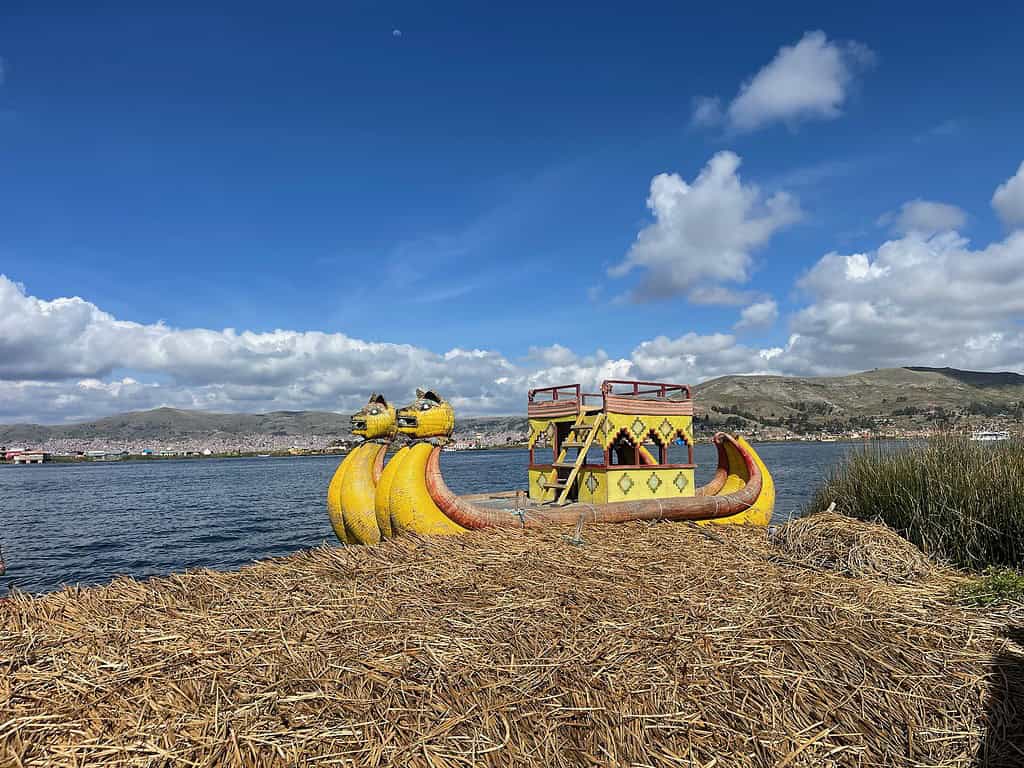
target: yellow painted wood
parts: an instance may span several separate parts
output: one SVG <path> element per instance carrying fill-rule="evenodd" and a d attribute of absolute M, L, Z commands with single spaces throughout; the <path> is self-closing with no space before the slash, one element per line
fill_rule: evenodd
<path fill-rule="evenodd" d="M 450 403 L 431 390 L 417 389 L 417 399 L 412 403 L 400 409 L 397 413 L 399 423 L 398 430 L 413 438 L 446 437 L 451 435 L 454 427 L 454 411 Z M 403 420 L 412 422 L 403 426 Z"/>
<path fill-rule="evenodd" d="M 770 524 L 775 502 L 775 489 L 773 477 L 761 458 L 749 443 L 743 437 L 736 437 L 737 441 L 751 454 L 762 474 L 762 490 L 752 506 L 744 511 L 728 517 L 705 521 L 700 521 L 700 524 L 733 524 L 766 526 Z M 729 470 L 729 476 L 718 496 L 730 492 L 727 488 L 735 489 L 744 485 L 748 476 L 745 463 L 738 450 L 727 444 L 726 448 Z"/>
<path fill-rule="evenodd" d="M 542 500 L 547 492 L 547 490 L 541 486 L 540 482 L 548 480 L 550 472 L 538 469 L 528 469 L 528 496 L 531 500 L 538 501 Z"/>
<path fill-rule="evenodd" d="M 630 501 L 659 498 L 664 499 L 695 496 L 693 469 L 661 468 L 617 469 L 611 466 L 606 472 L 607 494 L 607 502 Z M 681 491 L 676 485 L 676 478 L 680 478 L 685 483 Z"/>
<path fill-rule="evenodd" d="M 576 428 L 583 425 L 592 427 L 586 431 L 587 436 L 583 442 L 583 446 L 577 449 L 578 453 L 574 465 L 565 481 L 565 488 L 561 489 L 556 504 L 560 506 L 566 504 L 571 490 L 581 467 L 586 460 L 587 453 L 593 443 L 605 416 L 602 411 L 588 424 L 587 414 L 581 413 L 569 433 L 574 442 L 579 442 L 579 435 Z M 563 447 L 559 462 L 564 462 L 567 448 Z"/>
<path fill-rule="evenodd" d="M 355 544 L 362 540 L 351 527 L 346 526 L 344 500 L 348 495 L 350 508 L 354 509 L 358 506 L 365 507 L 365 499 L 356 504 L 356 496 L 364 497 L 368 494 L 364 487 L 368 481 L 371 505 L 374 491 L 372 463 L 367 474 L 362 466 L 369 450 L 376 457 L 376 448 L 385 449 L 380 443 L 368 443 L 364 442 L 350 451 L 339 464 L 328 487 L 327 498 L 328 513 L 334 533 L 340 541 L 347 544 Z M 390 441 L 396 433 L 396 411 L 381 394 L 373 393 L 363 408 L 352 416 L 353 434 L 364 438 Z M 360 464 L 358 480 L 352 473 L 356 464 Z M 356 519 L 350 515 L 349 526 Z M 348 482 L 346 492 L 346 478 Z"/>
<path fill-rule="evenodd" d="M 378 527 L 383 537 L 389 538 L 395 535 L 392 529 L 389 504 L 390 492 L 395 473 L 402 460 L 408 451 L 408 447 L 404 446 L 394 454 L 384 467 L 375 490 L 374 507 Z"/>
<path fill-rule="evenodd" d="M 381 541 L 381 532 L 377 522 L 374 503 L 375 493 L 375 485 L 373 470 L 379 454 L 387 448 L 382 444 L 373 442 L 362 444 L 353 450 L 353 457 L 342 481 L 341 502 L 346 531 L 361 544 L 375 544 Z"/>
<path fill-rule="evenodd" d="M 579 493 L 578 497 L 580 502 L 595 504 L 607 503 L 607 484 L 606 471 L 602 468 L 583 467 L 580 472 L 578 480 L 579 488 Z"/>
<path fill-rule="evenodd" d="M 632 415 L 607 413 L 601 429 L 600 445 L 604 448 L 610 447 L 621 433 L 634 445 L 652 438 L 660 445 L 670 445 L 677 437 L 681 437 L 689 444 L 693 445 L 692 426 L 692 415 Z"/>
<path fill-rule="evenodd" d="M 340 462 L 329 484 L 327 495 L 327 507 L 332 528 L 336 536 L 342 543 L 351 544 L 356 542 L 349 538 L 345 528 L 342 508 L 341 495 L 343 481 L 354 451 L 350 451 Z"/>
<path fill-rule="evenodd" d="M 434 503 L 426 486 L 425 476 L 427 461 L 434 447 L 428 443 L 418 443 L 409 447 L 408 453 L 397 468 L 392 482 L 389 500 L 392 528 L 400 532 L 408 532 L 424 535 L 452 535 L 462 533 L 466 530 L 449 519 Z"/>
<path fill-rule="evenodd" d="M 532 448 L 540 437 L 551 430 L 554 424 L 559 423 L 571 422 L 575 421 L 575 417 L 571 415 L 546 419 L 528 419 L 528 423 L 530 430 L 527 446 Z"/>

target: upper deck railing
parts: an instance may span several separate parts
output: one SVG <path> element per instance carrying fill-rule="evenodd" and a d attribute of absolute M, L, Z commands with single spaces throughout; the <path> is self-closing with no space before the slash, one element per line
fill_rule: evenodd
<path fill-rule="evenodd" d="M 579 415 L 582 398 L 579 384 L 573 384 L 531 389 L 528 394 L 528 418 L 552 418 Z"/>
<path fill-rule="evenodd" d="M 528 400 L 530 403 L 539 402 L 543 402 L 547 400 L 573 400 L 579 403 L 581 395 L 581 386 L 577 383 L 569 385 L 563 385 L 541 388 L 530 389 L 528 393 Z M 538 394 L 542 396 L 539 400 L 537 398 Z"/>
<path fill-rule="evenodd" d="M 693 409 L 691 388 L 687 385 L 661 382 L 650 382 L 627 380 L 605 380 L 601 386 L 604 410 L 609 413 L 634 414 L 640 415 L 644 414 L 685 415 L 693 416 Z"/>
<path fill-rule="evenodd" d="M 528 418 L 553 418 L 579 414 L 582 407 L 589 407 L 591 413 L 599 402 L 601 408 L 609 412 L 636 413 L 692 414 L 692 393 L 689 385 L 660 382 L 650 382 L 627 380 L 606 380 L 602 382 L 600 393 L 582 393 L 579 383 L 531 389 L 528 393 Z"/>
<path fill-rule="evenodd" d="M 604 395 L 643 397 L 649 398 L 652 394 L 655 398 L 672 399 L 671 395 L 675 393 L 682 394 L 682 398 L 673 398 L 677 400 L 681 399 L 688 400 L 692 399 L 691 389 L 689 385 L 660 382 L 651 382 L 627 380 L 605 380 L 601 386 L 601 390 Z M 615 387 L 626 387 L 626 391 L 615 392 Z"/>

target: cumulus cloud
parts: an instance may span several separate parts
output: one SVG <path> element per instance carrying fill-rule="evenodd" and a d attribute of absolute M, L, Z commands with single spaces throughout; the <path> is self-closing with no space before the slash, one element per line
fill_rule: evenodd
<path fill-rule="evenodd" d="M 691 332 L 675 338 L 662 336 L 640 343 L 633 351 L 632 358 L 636 375 L 642 379 L 665 380 L 679 382 L 695 382 L 720 376 L 741 373 L 777 373 L 780 369 L 772 362 L 782 350 L 777 348 L 757 349 L 739 344 L 733 335 L 721 333 L 702 335 Z"/>
<path fill-rule="evenodd" d="M 733 131 L 749 132 L 771 123 L 780 122 L 794 123 L 812 119 L 833 119 L 839 116 L 857 75 L 876 60 L 873 52 L 861 43 L 829 41 L 823 31 L 808 31 L 795 45 L 781 47 L 774 58 L 750 79 L 742 84 L 737 95 L 724 111 L 717 98 L 701 97 L 695 101 L 693 120 L 697 125 L 707 125 L 724 120 Z"/>
<path fill-rule="evenodd" d="M 941 232 L 959 230 L 966 224 L 967 214 L 957 206 L 938 202 L 917 199 L 903 204 L 898 211 L 885 214 L 879 220 L 879 224 L 891 226 L 894 231 L 901 234 L 915 233 L 928 236 Z"/>
<path fill-rule="evenodd" d="M 1024 226 L 1024 162 L 1022 162 L 1015 175 L 997 187 L 991 202 L 1000 217 L 1007 227 L 1014 228 Z"/>
<path fill-rule="evenodd" d="M 812 301 L 795 315 L 791 323 L 795 338 L 782 361 L 788 369 L 817 373 L 834 373 L 873 367 L 923 364 L 983 370 L 1024 368 L 1024 335 L 1018 321 L 1024 314 L 1024 231 L 983 248 L 974 250 L 966 239 L 953 231 L 927 236 L 915 232 L 883 244 L 875 252 L 845 255 L 831 252 L 818 261 L 799 283 Z"/>
<path fill-rule="evenodd" d="M 640 231 L 625 260 L 610 270 L 611 276 L 620 277 L 638 268 L 644 272 L 640 286 L 632 293 L 635 300 L 647 300 L 683 294 L 700 303 L 712 303 L 715 296 L 728 297 L 723 303 L 734 303 L 737 295 L 721 285 L 725 282 L 742 283 L 749 279 L 753 251 L 767 242 L 774 233 L 798 220 L 802 214 L 797 200 L 783 191 L 765 197 L 756 185 L 743 183 L 738 174 L 741 159 L 735 153 L 725 151 L 715 154 L 691 184 L 675 173 L 662 173 L 652 178 L 647 205 L 655 220 Z"/>
<path fill-rule="evenodd" d="M 742 310 L 740 319 L 735 326 L 736 330 L 763 328 L 773 325 L 778 317 L 778 310 L 777 303 L 771 299 L 767 299 L 753 303 Z"/>
<path fill-rule="evenodd" d="M 80 420 L 117 412 L 166 406 L 244 412 L 309 409 L 349 411 L 362 405 L 369 391 L 383 391 L 398 402 L 411 397 L 415 387 L 427 384 L 445 393 L 461 414 L 518 413 L 529 388 L 577 381 L 592 386 L 603 379 L 653 374 L 658 370 L 646 352 L 641 353 L 642 369 L 632 357 L 613 358 L 602 350 L 581 355 L 561 345 L 533 348 L 524 361 L 513 362 L 497 351 L 456 347 L 442 353 L 411 345 L 371 342 L 339 334 L 279 330 L 261 333 L 234 330 L 184 329 L 120 320 L 83 298 L 40 299 L 29 294 L 26 288 L 0 274 L 0 315 L 5 318 L 0 344 L 0 422 Z M 674 361 L 664 371 L 694 374 L 728 369 L 728 346 L 694 335 L 701 359 L 683 370 Z"/>

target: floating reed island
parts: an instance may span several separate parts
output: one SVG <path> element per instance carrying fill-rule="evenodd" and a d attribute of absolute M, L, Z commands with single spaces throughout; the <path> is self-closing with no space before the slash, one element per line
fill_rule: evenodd
<path fill-rule="evenodd" d="M 762 528 L 638 523 L 584 526 L 580 545 L 572 528 L 482 530 L 459 537 L 400 537 L 373 547 L 319 548 L 225 573 L 206 570 L 33 597 L 19 592 L 0 602 L 0 765 L 32 766 L 412 765 L 427 768 L 480 765 L 583 766 L 920 766 L 1021 765 L 1024 653 L 1005 631 L 1024 622 L 1011 608 L 982 612 L 953 598 L 957 574 L 926 563 L 894 584 L 873 575 L 849 576 L 842 552 L 832 552 L 828 564 L 806 554 L 809 536 L 830 537 L 820 520 L 816 529 L 767 536 Z M 867 552 L 858 538 L 857 573 L 885 573 L 885 557 L 901 557 L 898 539 Z"/>

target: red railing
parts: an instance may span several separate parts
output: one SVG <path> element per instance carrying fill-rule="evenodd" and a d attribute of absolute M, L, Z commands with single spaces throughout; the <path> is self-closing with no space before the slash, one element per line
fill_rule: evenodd
<path fill-rule="evenodd" d="M 686 400 L 692 399 L 691 389 L 689 385 L 658 382 L 652 382 L 625 380 L 605 380 L 601 386 L 602 395 L 615 394 L 621 396 L 638 396 L 653 395 L 658 398 L 666 399 L 673 393 L 682 393 Z M 631 387 L 631 391 L 615 392 L 613 389 L 617 386 Z"/>
<path fill-rule="evenodd" d="M 581 388 L 579 384 L 574 384 L 570 385 L 562 385 L 550 387 L 531 389 L 528 393 L 528 402 L 535 402 L 535 396 L 547 394 L 549 396 L 540 402 L 550 400 L 555 401 L 560 399 L 565 400 L 573 400 L 577 402 L 581 401 Z M 574 394 L 570 398 L 569 394 L 570 392 Z"/>

